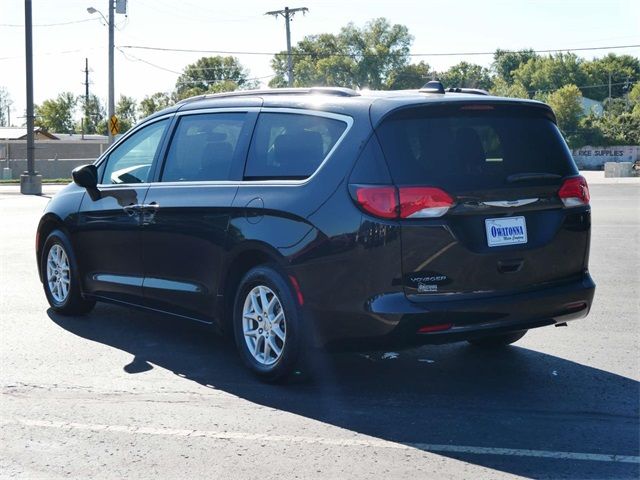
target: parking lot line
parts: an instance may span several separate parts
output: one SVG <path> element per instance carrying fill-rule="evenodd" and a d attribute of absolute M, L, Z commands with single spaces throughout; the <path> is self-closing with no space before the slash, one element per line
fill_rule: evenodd
<path fill-rule="evenodd" d="M 17 425 L 27 427 L 53 428 L 64 430 L 80 430 L 98 432 L 110 432 L 132 434 L 183 437 L 201 437 L 220 440 L 261 441 L 288 443 L 321 444 L 320 445 L 366 447 L 392 449 L 417 449 L 434 453 L 456 453 L 524 457 L 532 457 L 550 459 L 577 461 L 589 461 L 640 464 L 640 456 L 620 455 L 523 449 L 417 443 L 400 443 L 367 437 L 359 438 L 340 438 L 312 437 L 289 435 L 269 435 L 256 433 L 164 428 L 141 427 L 117 425 L 91 424 L 42 420 L 0 418 L 0 426 Z"/>

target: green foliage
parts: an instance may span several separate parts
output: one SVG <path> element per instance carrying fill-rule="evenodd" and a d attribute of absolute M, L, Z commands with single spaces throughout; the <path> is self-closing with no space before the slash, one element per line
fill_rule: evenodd
<path fill-rule="evenodd" d="M 385 88 L 387 82 L 392 72 L 399 69 L 407 64 L 409 59 L 410 48 L 413 38 L 409 33 L 407 27 L 399 24 L 391 25 L 386 18 L 377 18 L 367 23 L 362 29 L 350 23 L 342 29 L 340 35 L 349 53 L 355 61 L 354 75 L 356 85 L 362 88 L 381 89 Z"/>
<path fill-rule="evenodd" d="M 492 70 L 496 76 L 496 80 L 501 80 L 507 84 L 510 85 L 514 83 L 514 72 L 523 65 L 532 59 L 538 58 L 538 55 L 531 49 L 526 49 L 515 52 L 497 49 L 494 55 L 494 60 L 492 64 Z"/>
<path fill-rule="evenodd" d="M 631 90 L 628 95 L 628 99 L 630 103 L 631 108 L 634 115 L 640 116 L 640 82 L 635 84 Z"/>
<path fill-rule="evenodd" d="M 529 94 L 526 89 L 522 84 L 518 83 L 514 83 L 510 84 L 501 78 L 497 76 L 494 80 L 493 85 L 489 91 L 492 95 L 515 98 L 529 98 Z"/>
<path fill-rule="evenodd" d="M 116 106 L 115 112 L 120 124 L 120 133 L 124 133 L 134 126 L 137 120 L 136 110 L 137 106 L 136 102 L 134 98 L 121 95 Z"/>
<path fill-rule="evenodd" d="M 190 96 L 213 92 L 228 91 L 255 88 L 256 82 L 249 79 L 248 71 L 235 56 L 214 56 L 212 57 L 202 57 L 194 63 L 186 66 L 182 75 L 177 79 L 174 95 L 176 100 L 181 100 Z"/>
<path fill-rule="evenodd" d="M 601 101 L 609 97 L 609 73 L 611 73 L 611 84 L 612 82 L 611 94 L 612 98 L 621 97 L 625 92 L 624 88 L 628 80 L 631 81 L 640 79 L 640 59 L 627 55 L 616 55 L 612 53 L 605 57 L 582 63 L 582 69 L 586 78 L 586 85 L 593 86 L 584 90 L 583 93 L 586 97 Z"/>
<path fill-rule="evenodd" d="M 96 134 L 107 135 L 106 110 L 99 98 L 94 94 L 89 95 L 88 101 L 86 101 L 84 96 L 80 97 L 80 105 L 83 113 L 84 123 L 84 133 L 89 134 Z M 76 132 L 82 132 L 82 125 L 76 123 Z"/>
<path fill-rule="evenodd" d="M 356 88 L 387 89 L 397 82 L 399 72 L 409 64 L 409 49 L 413 38 L 404 25 L 392 25 L 384 18 L 377 18 L 367 23 L 361 29 L 351 23 L 341 29 L 339 34 L 324 34 L 307 36 L 292 49 L 292 59 L 294 75 L 294 86 L 304 87 L 313 86 L 338 86 Z M 272 61 L 272 68 L 276 74 L 269 84 L 272 87 L 287 86 L 287 52 L 280 52 Z"/>
<path fill-rule="evenodd" d="M 580 140 L 575 137 L 578 132 L 579 121 L 583 113 L 582 104 L 582 95 L 579 89 L 576 85 L 570 84 L 564 86 L 550 94 L 546 95 L 546 101 L 552 108 L 556 115 L 558 126 L 571 146 L 578 146 L 574 144 Z"/>
<path fill-rule="evenodd" d="M 70 92 L 63 92 L 54 99 L 45 100 L 41 105 L 35 107 L 35 125 L 41 127 L 50 132 L 61 133 L 74 133 L 74 121 L 73 117 L 77 102 L 76 97 Z"/>
<path fill-rule="evenodd" d="M 0 126 L 2 127 L 11 126 L 7 124 L 9 120 L 8 117 L 8 109 L 12 103 L 9 93 L 5 87 L 0 87 Z"/>
<path fill-rule="evenodd" d="M 316 86 L 330 86 L 357 87 L 353 73 L 356 61 L 347 55 L 347 50 L 343 40 L 339 35 L 326 34 L 307 36 L 292 49 L 292 59 L 295 81 L 293 85 L 297 87 Z M 286 53 L 278 53 L 272 60 L 272 67 L 276 74 L 268 85 L 275 88 L 288 86 L 287 73 L 288 66 Z"/>
<path fill-rule="evenodd" d="M 578 86 L 586 85 L 587 76 L 584 72 L 582 65 L 584 61 L 572 53 L 557 53 L 559 54 L 542 57 L 533 57 L 513 72 L 513 78 L 514 82 L 522 84 L 527 91 L 532 91 L 545 93 L 552 92 L 561 88 L 566 85 L 572 84 Z"/>
<path fill-rule="evenodd" d="M 149 96 L 147 96 L 140 102 L 139 109 L 140 118 L 145 118 L 150 115 L 156 112 L 168 107 L 174 103 L 175 103 L 169 94 L 162 92 L 157 92 Z"/>
<path fill-rule="evenodd" d="M 473 64 L 463 61 L 451 67 L 446 71 L 439 75 L 440 80 L 446 88 L 452 87 L 471 88 L 476 88 L 489 90 L 492 85 L 489 70 L 479 65 Z"/>
<path fill-rule="evenodd" d="M 427 63 L 422 61 L 419 63 L 406 65 L 392 72 L 387 81 L 387 88 L 391 90 L 408 89 L 416 89 L 420 88 L 432 78 L 435 74 Z"/>

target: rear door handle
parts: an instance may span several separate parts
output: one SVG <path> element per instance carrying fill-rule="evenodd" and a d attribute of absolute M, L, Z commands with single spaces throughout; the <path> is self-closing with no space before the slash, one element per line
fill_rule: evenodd
<path fill-rule="evenodd" d="M 144 210 L 148 210 L 157 211 L 160 207 L 160 205 L 156 202 L 150 202 L 152 203 L 142 205 L 142 209 Z"/>

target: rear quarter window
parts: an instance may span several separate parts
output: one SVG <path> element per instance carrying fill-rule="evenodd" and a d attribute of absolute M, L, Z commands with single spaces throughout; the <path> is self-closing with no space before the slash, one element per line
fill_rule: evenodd
<path fill-rule="evenodd" d="M 539 113 L 498 108 L 488 111 L 451 111 L 432 114 L 426 108 L 403 112 L 384 121 L 376 130 L 394 182 L 398 184 L 421 184 L 438 186 L 452 191 L 479 188 L 495 188 L 507 185 L 507 176 L 522 173 L 547 173 L 563 176 L 576 174 L 577 170 L 570 153 L 557 127 L 550 119 Z"/>
<path fill-rule="evenodd" d="M 346 123 L 340 120 L 321 116 L 291 113 L 262 113 L 258 118 L 250 148 L 244 175 L 245 180 L 283 179 L 304 179 L 309 177 L 317 170 L 346 129 Z"/>

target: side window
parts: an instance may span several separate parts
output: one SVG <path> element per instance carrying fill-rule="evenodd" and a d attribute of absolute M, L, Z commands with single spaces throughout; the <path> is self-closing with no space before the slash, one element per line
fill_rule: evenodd
<path fill-rule="evenodd" d="M 320 116 L 301 114 L 279 113 L 261 113 L 258 119 L 250 148 L 244 175 L 245 180 L 274 179 L 303 179 L 312 175 L 317 169 L 343 133 L 347 126 L 345 122 L 338 120 Z"/>
<path fill-rule="evenodd" d="M 152 164 L 170 119 L 164 119 L 141 129 L 127 138 L 124 142 L 117 146 L 107 159 L 102 180 L 102 184 L 117 184 L 140 183 L 148 182 Z"/>
<path fill-rule="evenodd" d="M 197 181 L 228 180 L 239 137 L 245 123 L 246 113 L 212 113 L 210 114 L 200 114 L 186 115 L 181 118 L 172 140 L 166 160 L 161 179 L 162 182 L 179 181 Z"/>

